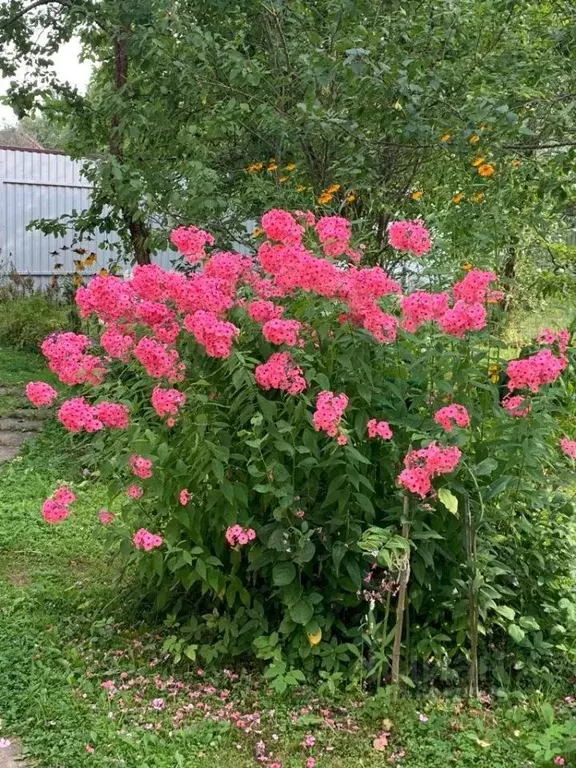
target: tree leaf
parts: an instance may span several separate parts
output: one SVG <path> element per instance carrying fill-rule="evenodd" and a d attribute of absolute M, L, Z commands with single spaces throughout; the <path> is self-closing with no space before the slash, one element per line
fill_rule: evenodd
<path fill-rule="evenodd" d="M 440 488 L 438 492 L 438 496 L 439 500 L 445 508 L 449 510 L 452 514 L 457 515 L 458 513 L 458 499 L 449 489 L 445 488 Z"/>
<path fill-rule="evenodd" d="M 285 586 L 293 582 L 296 576 L 296 569 L 293 563 L 289 562 L 278 562 L 273 568 L 273 581 L 276 586 Z"/>

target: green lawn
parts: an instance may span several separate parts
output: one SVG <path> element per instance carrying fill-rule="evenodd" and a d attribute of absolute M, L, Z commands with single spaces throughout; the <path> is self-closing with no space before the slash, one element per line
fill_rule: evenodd
<path fill-rule="evenodd" d="M 511 696 L 497 706 L 487 703 L 467 706 L 454 694 L 404 697 L 395 702 L 385 688 L 380 696 L 367 696 L 358 689 L 345 693 L 320 696 L 317 689 L 301 689 L 283 698 L 271 693 L 257 671 L 237 668 L 232 675 L 224 670 L 201 670 L 189 661 L 174 668 L 161 648 L 168 630 L 143 624 L 129 583 L 115 584 L 116 570 L 105 554 L 102 529 L 96 515 L 105 497 L 102 486 L 83 468 L 80 454 L 67 453 L 68 440 L 55 423 L 48 423 L 40 437 L 16 460 L 0 470 L 0 737 L 20 737 L 26 755 L 36 758 L 42 768 L 80 768 L 84 766 L 140 768 L 247 768 L 279 762 L 282 768 L 303 768 L 312 756 L 318 768 L 383 768 L 394 764 L 414 768 L 517 768 L 532 765 L 527 745 L 544 735 L 550 712 L 543 713 L 541 695 Z M 54 528 L 43 523 L 40 513 L 42 501 L 62 480 L 70 483 L 79 497 L 70 520 Z M 0 380 L 18 383 L 43 376 L 36 356 L 2 351 Z M 311 747 L 302 746 L 307 736 L 316 741 Z M 375 745 L 374 740 L 384 731 L 390 734 Z M 263 764 L 255 759 L 261 753 L 270 758 Z M 553 765 L 550 758 L 536 765 Z"/>

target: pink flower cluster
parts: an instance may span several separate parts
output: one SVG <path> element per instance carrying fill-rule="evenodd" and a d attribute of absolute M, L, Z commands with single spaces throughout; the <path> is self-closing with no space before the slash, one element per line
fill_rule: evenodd
<path fill-rule="evenodd" d="M 405 469 L 399 474 L 398 481 L 400 485 L 423 498 L 432 490 L 431 480 L 435 477 L 453 472 L 460 460 L 462 454 L 457 446 L 443 447 L 434 442 L 424 449 L 409 451 L 404 460 Z"/>
<path fill-rule="evenodd" d="M 41 347 L 43 355 L 48 359 L 50 370 L 57 375 L 62 383 L 69 385 L 88 383 L 95 386 L 99 385 L 104 379 L 105 369 L 100 358 L 92 355 L 86 354 L 85 350 L 92 344 L 87 336 L 70 332 L 64 332 L 56 334 L 52 334 L 46 338 Z"/>
<path fill-rule="evenodd" d="M 43 407 L 50 406 L 58 396 L 58 392 L 55 389 L 45 382 L 38 381 L 36 382 L 29 382 L 25 387 L 26 396 L 35 407 Z"/>
<path fill-rule="evenodd" d="M 412 221 L 397 221 L 390 224 L 388 228 L 388 237 L 390 246 L 397 250 L 411 253 L 417 256 L 422 256 L 429 252 L 431 247 L 430 233 L 419 219 Z"/>
<path fill-rule="evenodd" d="M 457 301 L 463 301 L 468 304 L 483 303 L 489 299 L 492 293 L 490 290 L 490 284 L 498 279 L 498 276 L 493 272 L 471 269 L 462 280 L 456 283 L 453 288 L 453 295 Z"/>
<path fill-rule="evenodd" d="M 464 428 L 470 426 L 470 417 L 468 411 L 464 406 L 457 404 L 452 404 L 452 405 L 441 408 L 434 414 L 434 421 L 441 426 L 448 432 L 452 432 L 455 425 L 456 426 Z"/>
<path fill-rule="evenodd" d="M 105 427 L 116 429 L 126 429 L 129 424 L 129 409 L 124 405 L 108 402 L 103 402 L 95 406 L 89 404 L 84 397 L 78 397 L 65 401 L 61 406 L 57 415 L 58 419 L 67 430 L 73 432 L 79 432 L 83 430 L 90 432 L 98 431 Z"/>
<path fill-rule="evenodd" d="M 452 308 L 448 309 L 438 322 L 442 331 L 462 339 L 467 332 L 477 330 L 481 330 L 486 326 L 487 316 L 487 312 L 485 306 L 480 303 L 469 304 L 462 300 L 456 302 Z"/>
<path fill-rule="evenodd" d="M 132 484 L 126 489 L 126 493 L 129 498 L 138 499 L 142 497 L 143 493 L 143 489 L 140 485 Z"/>
<path fill-rule="evenodd" d="M 151 399 L 152 405 L 156 412 L 161 418 L 165 416 L 177 416 L 186 401 L 186 395 L 175 389 L 164 389 L 156 385 L 153 390 Z"/>
<path fill-rule="evenodd" d="M 272 320 L 279 319 L 282 315 L 285 309 L 281 306 L 277 306 L 273 302 L 266 300 L 256 300 L 248 303 L 248 314 L 253 320 L 261 324 L 264 324 Z"/>
<path fill-rule="evenodd" d="M 531 411 L 531 406 L 525 397 L 519 395 L 513 396 L 509 394 L 502 400 L 502 405 L 509 413 L 512 417 L 521 418 L 528 416 Z"/>
<path fill-rule="evenodd" d="M 346 437 L 341 432 L 339 426 L 343 416 L 344 412 L 348 405 L 349 399 L 345 394 L 334 395 L 332 391 L 322 391 L 318 396 L 316 402 L 316 409 L 313 415 L 313 424 L 316 431 L 324 431 L 331 437 Z"/>
<path fill-rule="evenodd" d="M 182 373 L 184 368 L 183 363 L 179 363 L 179 353 L 174 349 L 169 349 L 167 345 L 152 338 L 144 337 L 140 339 L 133 351 L 134 356 L 144 367 L 149 375 L 154 378 L 165 378 L 171 381 L 180 381 L 183 377 Z"/>
<path fill-rule="evenodd" d="M 133 536 L 133 541 L 135 548 L 147 551 L 160 547 L 163 543 L 163 539 L 161 535 L 152 534 L 144 528 L 140 528 Z"/>
<path fill-rule="evenodd" d="M 549 328 L 544 328 L 539 334 L 536 341 L 540 344 L 551 345 L 557 343 L 561 355 L 564 355 L 570 342 L 570 333 L 567 329 L 563 329 L 557 332 L 556 332 Z"/>
<path fill-rule="evenodd" d="M 129 463 L 131 470 L 134 475 L 143 479 L 148 479 L 152 477 L 153 473 L 152 468 L 153 464 L 151 460 L 134 454 L 129 458 Z"/>
<path fill-rule="evenodd" d="M 100 343 L 110 358 L 118 359 L 126 363 L 129 359 L 130 352 L 134 344 L 134 338 L 132 334 L 123 333 L 117 326 L 110 325 L 100 337 Z"/>
<path fill-rule="evenodd" d="M 576 441 L 570 440 L 565 437 L 560 440 L 560 446 L 563 453 L 569 458 L 576 459 Z"/>
<path fill-rule="evenodd" d="M 206 258 L 205 245 L 213 245 L 215 242 L 214 237 L 209 233 L 194 226 L 187 227 L 181 226 L 172 232 L 170 236 L 171 241 L 182 254 L 188 262 L 193 263 L 202 260 Z"/>
<path fill-rule="evenodd" d="M 414 332 L 425 323 L 434 321 L 439 322 L 448 310 L 450 299 L 449 294 L 445 293 L 429 293 L 422 291 L 417 291 L 401 299 L 401 308 L 403 317 L 402 326 L 408 332 Z"/>
<path fill-rule="evenodd" d="M 296 346 L 299 342 L 298 336 L 302 325 L 297 320 L 289 320 L 273 319 L 265 323 L 263 327 L 262 332 L 266 340 L 273 344 L 279 345 L 284 343 L 289 346 Z"/>
<path fill-rule="evenodd" d="M 320 218 L 316 224 L 316 230 L 325 255 L 332 258 L 338 257 L 343 255 L 347 252 L 352 234 L 350 223 L 347 219 L 339 216 L 329 216 Z"/>
<path fill-rule="evenodd" d="M 188 504 L 192 496 L 192 494 L 187 490 L 189 489 L 183 489 L 180 491 L 179 498 L 179 503 L 184 506 Z"/>
<path fill-rule="evenodd" d="M 233 341 L 239 334 L 239 329 L 232 323 L 220 320 L 209 312 L 200 310 L 191 315 L 187 315 L 184 319 L 184 325 L 194 336 L 199 344 L 204 346 L 208 356 L 216 358 L 229 358 Z"/>
<path fill-rule="evenodd" d="M 254 373 L 257 383 L 264 389 L 278 389 L 283 390 L 292 395 L 298 394 L 306 389 L 307 384 L 305 379 L 302 374 L 302 369 L 295 365 L 290 353 L 285 352 L 281 353 L 273 353 L 267 362 L 257 366 Z"/>
<path fill-rule="evenodd" d="M 226 531 L 225 536 L 229 546 L 233 547 L 237 545 L 243 546 L 256 539 L 256 534 L 255 530 L 251 528 L 247 529 L 241 527 L 240 525 L 236 524 L 236 525 L 228 527 Z"/>
<path fill-rule="evenodd" d="M 387 421 L 377 421 L 376 419 L 372 419 L 367 422 L 368 437 L 371 438 L 381 437 L 379 438 L 386 440 L 392 439 L 393 433 Z"/>
<path fill-rule="evenodd" d="M 555 382 L 566 367 L 567 363 L 565 357 L 557 357 L 548 349 L 543 349 L 534 355 L 523 359 L 519 359 L 509 362 L 507 369 L 509 379 L 507 387 L 511 391 L 528 387 L 532 392 L 537 393 L 543 385 Z"/>
<path fill-rule="evenodd" d="M 110 524 L 117 516 L 105 509 L 101 509 L 98 514 L 99 521 L 101 524 L 106 526 Z"/>
<path fill-rule="evenodd" d="M 45 521 L 51 524 L 56 524 L 61 522 L 69 516 L 70 512 L 69 506 L 76 500 L 76 496 L 71 490 L 66 487 L 59 487 L 51 497 L 45 500 L 42 506 L 42 514 Z"/>
<path fill-rule="evenodd" d="M 286 244 L 300 244 L 304 230 L 302 226 L 298 224 L 294 217 L 289 212 L 278 209 L 272 209 L 265 214 L 262 218 L 262 226 L 268 238 Z"/>

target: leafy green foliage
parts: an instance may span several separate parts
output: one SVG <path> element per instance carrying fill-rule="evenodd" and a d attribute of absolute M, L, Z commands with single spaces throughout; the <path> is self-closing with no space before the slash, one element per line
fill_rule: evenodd
<path fill-rule="evenodd" d="M 38 294 L 24 297 L 9 299 L 0 303 L 0 344 L 11 346 L 32 351 L 38 351 L 41 343 L 50 333 L 62 330 L 68 325 L 68 309 L 56 300 Z"/>

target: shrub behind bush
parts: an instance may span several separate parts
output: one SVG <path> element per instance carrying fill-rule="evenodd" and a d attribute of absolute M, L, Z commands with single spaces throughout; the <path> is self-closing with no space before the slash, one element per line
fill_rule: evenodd
<path fill-rule="evenodd" d="M 0 304 L 0 343 L 23 349 L 37 350 L 45 337 L 52 332 L 63 329 L 68 323 L 68 312 L 66 306 L 39 294 L 11 299 Z"/>

